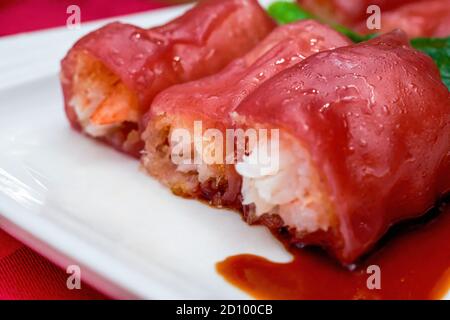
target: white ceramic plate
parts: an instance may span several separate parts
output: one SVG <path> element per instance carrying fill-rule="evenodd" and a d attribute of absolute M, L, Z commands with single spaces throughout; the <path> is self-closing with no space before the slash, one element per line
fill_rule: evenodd
<path fill-rule="evenodd" d="M 291 258 L 263 227 L 250 227 L 243 223 L 238 214 L 223 210 L 216 210 L 197 202 L 178 198 L 140 171 L 138 162 L 78 134 L 70 129 L 63 111 L 62 96 L 58 81 L 59 61 L 74 42 L 83 35 L 106 22 L 84 24 L 81 30 L 56 29 L 0 39 L 0 226 L 64 268 L 71 264 L 81 265 L 82 279 L 116 298 L 182 298 L 186 299 L 233 298 L 248 298 L 247 295 L 225 282 L 215 271 L 215 263 L 233 254 L 250 253 L 262 255 L 277 261 L 287 261 Z M 187 7 L 177 7 L 124 17 L 119 20 L 145 26 L 161 24 L 180 14 Z"/>
<path fill-rule="evenodd" d="M 225 282 L 215 271 L 215 263 L 231 255 L 245 253 L 262 255 L 274 261 L 287 262 L 291 257 L 264 227 L 248 227 L 236 213 L 213 209 L 200 203 L 175 197 L 167 190 L 141 172 L 137 161 L 82 136 L 70 129 L 64 114 L 62 98 L 58 80 L 59 61 L 77 38 L 110 20 L 82 25 L 81 30 L 58 29 L 9 37 L 0 39 L 0 226 L 36 250 L 64 268 L 71 264 L 80 265 L 82 272 L 82 279 L 115 298 L 233 299 L 249 298 L 246 294 Z M 183 12 L 187 7 L 178 7 L 119 18 L 120 20 L 146 27 L 163 23 Z"/>

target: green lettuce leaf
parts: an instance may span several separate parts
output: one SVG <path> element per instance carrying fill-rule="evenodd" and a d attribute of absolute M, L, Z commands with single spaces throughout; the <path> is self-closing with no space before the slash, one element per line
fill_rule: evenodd
<path fill-rule="evenodd" d="M 425 53 L 431 57 L 435 62 L 438 65 L 441 75 L 443 81 L 446 85 L 450 91 L 450 37 L 446 38 L 416 38 L 411 40 L 411 45 L 415 48 Z"/>
<path fill-rule="evenodd" d="M 305 19 L 316 19 L 313 15 L 305 10 L 295 3 L 282 1 L 272 3 L 268 8 L 269 15 L 273 18 L 280 24 L 285 24 Z"/>

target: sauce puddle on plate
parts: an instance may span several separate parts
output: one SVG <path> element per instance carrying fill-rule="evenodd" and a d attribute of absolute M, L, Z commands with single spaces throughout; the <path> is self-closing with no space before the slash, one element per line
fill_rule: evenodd
<path fill-rule="evenodd" d="M 245 254 L 229 257 L 216 265 L 217 271 L 229 282 L 257 299 L 438 299 L 443 298 L 449 288 L 450 272 L 450 206 L 448 202 L 417 222 L 395 227 L 382 241 L 381 245 L 353 271 L 344 268 L 321 252 L 305 249 L 295 249 L 287 245 L 286 247 L 294 257 L 293 261 L 288 263 L 276 263 L 255 255 Z M 380 279 L 381 289 L 368 289 L 367 282 L 373 271 L 366 269 L 373 264 L 380 267 Z M 373 276 L 369 282 L 373 284 Z"/>

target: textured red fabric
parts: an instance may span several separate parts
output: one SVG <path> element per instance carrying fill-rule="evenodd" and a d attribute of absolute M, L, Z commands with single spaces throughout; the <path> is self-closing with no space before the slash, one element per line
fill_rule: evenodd
<path fill-rule="evenodd" d="M 0 229 L 0 300 L 9 299 L 106 299 L 108 298 L 82 282 L 81 289 L 69 290 L 66 285 L 67 279 L 70 275 L 66 273 L 58 267 L 7 234 Z"/>
<path fill-rule="evenodd" d="M 69 274 L 7 234 L 0 229 L 0 300 L 5 299 L 106 299 L 106 297 L 82 282 L 81 290 L 69 290 L 66 285 Z M 102 18 L 158 8 L 171 1 L 157 0 L 0 0 L 0 36 L 64 25 L 67 19 L 66 8 L 73 4 L 79 5 L 81 9 L 81 22 Z"/>

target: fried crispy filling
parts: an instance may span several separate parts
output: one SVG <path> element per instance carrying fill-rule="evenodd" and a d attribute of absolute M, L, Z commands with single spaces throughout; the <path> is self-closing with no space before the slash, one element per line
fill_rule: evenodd
<path fill-rule="evenodd" d="M 224 165 L 208 165 L 204 163 L 196 164 L 192 162 L 187 163 L 177 162 L 173 159 L 175 145 L 171 138 L 171 134 L 175 128 L 180 128 L 187 127 L 176 121 L 170 121 L 164 117 L 153 122 L 147 128 L 142 137 L 146 144 L 142 158 L 142 162 L 145 169 L 152 175 L 171 188 L 174 193 L 181 196 L 199 198 L 209 201 L 213 205 L 222 206 L 222 198 L 228 188 L 228 182 L 224 170 Z M 194 159 L 197 150 L 192 142 L 184 150 L 190 150 L 190 154 L 186 154 L 185 157 Z"/>

